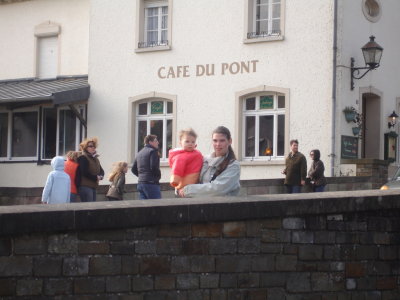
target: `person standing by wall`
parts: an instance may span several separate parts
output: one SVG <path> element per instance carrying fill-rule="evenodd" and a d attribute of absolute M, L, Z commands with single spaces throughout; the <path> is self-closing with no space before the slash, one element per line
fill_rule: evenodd
<path fill-rule="evenodd" d="M 111 184 L 107 193 L 106 196 L 110 201 L 123 200 L 123 195 L 125 191 L 125 174 L 126 174 L 128 170 L 128 166 L 127 162 L 121 161 L 114 163 L 114 167 L 112 171 L 109 175 L 108 179 L 111 183 Z"/>
<path fill-rule="evenodd" d="M 144 139 L 145 146 L 137 153 L 134 163 L 132 167 L 132 173 L 138 177 L 138 183 L 137 187 L 139 194 L 139 199 L 143 200 L 146 199 L 161 199 L 161 191 L 159 181 L 161 177 L 160 166 L 160 157 L 158 151 L 159 142 L 156 135 L 147 135 Z"/>
<path fill-rule="evenodd" d="M 305 183 L 307 172 L 307 164 L 306 159 L 304 155 L 298 151 L 298 140 L 291 140 L 290 143 L 291 152 L 290 152 L 285 161 L 286 168 L 281 173 L 286 175 L 284 183 L 286 187 L 288 193 L 301 193 L 301 189 Z"/>
<path fill-rule="evenodd" d="M 80 148 L 83 154 L 78 158 L 79 170 L 81 178 L 78 190 L 82 202 L 96 202 L 96 191 L 99 185 L 99 181 L 103 179 L 104 175 L 104 171 L 100 164 L 98 157 L 99 156 L 96 150 L 98 143 L 97 138 L 90 138 L 86 139 L 80 143 Z"/>
<path fill-rule="evenodd" d="M 179 195 L 182 197 L 193 197 L 216 196 L 237 196 L 240 190 L 240 165 L 231 146 L 232 140 L 229 129 L 223 126 L 218 126 L 213 132 L 212 137 L 212 141 L 214 152 L 210 155 L 204 158 L 203 164 L 200 175 L 200 184 L 190 184 L 179 190 Z"/>
<path fill-rule="evenodd" d="M 70 178 L 68 174 L 64 172 L 64 158 L 59 156 L 52 158 L 51 165 L 54 170 L 49 173 L 42 195 L 42 202 L 45 204 L 51 204 L 70 203 L 70 188 L 71 182 Z"/>
<path fill-rule="evenodd" d="M 76 151 L 68 151 L 67 155 L 66 153 L 67 160 L 65 163 L 64 171 L 70 176 L 71 182 L 71 189 L 70 202 L 77 202 L 78 193 L 78 189 L 77 182 L 79 186 L 80 180 L 80 178 L 79 165 L 77 161 L 80 154 L 80 152 Z"/>
<path fill-rule="evenodd" d="M 310 168 L 308 172 L 308 177 L 310 178 L 312 186 L 313 192 L 323 192 L 325 188 L 326 184 L 326 179 L 324 175 L 324 170 L 325 170 L 323 162 L 320 159 L 320 151 L 317 149 L 315 149 L 310 152 L 310 156 L 313 161 Z"/>

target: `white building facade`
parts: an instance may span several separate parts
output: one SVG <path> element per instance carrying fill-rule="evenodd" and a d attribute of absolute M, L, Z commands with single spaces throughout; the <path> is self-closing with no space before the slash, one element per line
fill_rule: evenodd
<path fill-rule="evenodd" d="M 85 50 L 89 53 L 87 64 L 91 94 L 82 114 L 87 122 L 87 131 L 81 130 L 83 135 L 99 137 L 99 156 L 103 167 L 107 173 L 113 162 L 123 160 L 132 163 L 145 134 L 157 134 L 161 143 L 162 181 L 168 181 L 167 153 L 169 149 L 177 146 L 177 131 L 191 126 L 198 134 L 198 148 L 204 155 L 212 152 L 211 133 L 216 126 L 223 125 L 232 130 L 234 150 L 241 165 L 241 179 L 280 178 L 291 139 L 299 139 L 299 150 L 307 156 L 311 149 L 319 149 L 326 168 L 326 176 L 352 175 L 352 169 L 344 165 L 344 159 L 352 157 L 386 159 L 385 134 L 398 128 L 388 128 L 387 117 L 393 110 L 399 113 L 400 91 L 398 82 L 400 67 L 396 54 L 400 46 L 400 37 L 393 34 L 400 22 L 396 17 L 400 9 L 399 1 L 359 0 L 354 1 L 336 0 L 309 0 L 305 6 L 303 1 L 287 0 L 211 0 L 119 1 L 94 0 L 88 1 L 56 1 L 35 0 L 0 5 L 0 15 L 17 14 L 27 7 L 42 14 L 41 6 L 65 6 L 83 15 L 79 20 L 69 14 L 64 24 L 71 24 L 71 31 L 80 26 L 86 30 L 74 32 L 75 36 L 85 35 L 90 22 L 90 30 L 82 47 L 66 37 L 59 44 L 62 50 L 57 75 L 85 75 Z M 28 162 L 13 163 L 12 148 L 1 159 L 1 173 L 0 186 L 42 186 L 49 169 L 48 165 L 36 165 L 34 157 Z M 354 57 L 356 66 L 365 66 L 360 48 L 368 41 L 372 34 L 384 49 L 380 67 L 354 82 L 354 90 L 350 88 L 350 58 Z M 11 72 L 0 73 L 0 79 L 8 79 L 38 76 L 33 55 L 31 61 L 22 62 Z M 352 128 L 357 124 L 345 121 L 344 107 L 353 107 L 365 117 L 360 137 L 353 135 Z M 30 20 L 24 28 L 39 26 L 48 19 L 57 24 L 63 24 L 63 8 L 50 16 Z M 2 34 L 18 48 L 18 41 L 1 25 Z M 2 58 L 5 50 L 1 50 L 1 62 L 12 64 L 11 58 Z M 132 174 L 126 178 L 129 183 L 136 183 L 136 178 Z M 20 173 L 32 174 L 28 180 L 21 179 Z M 64 61 L 64 51 L 70 58 Z M 15 20 L 10 18 L 9 29 Z M 21 49 L 21 57 L 28 50 Z M 1 111 L 8 111 L 5 103 Z"/>

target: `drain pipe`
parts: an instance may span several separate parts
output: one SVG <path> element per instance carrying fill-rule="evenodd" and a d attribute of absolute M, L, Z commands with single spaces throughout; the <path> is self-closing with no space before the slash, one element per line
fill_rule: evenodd
<path fill-rule="evenodd" d="M 336 69 L 337 59 L 337 25 L 338 21 L 337 20 L 338 0 L 334 0 L 334 22 L 333 27 L 334 25 L 333 32 L 333 66 L 332 70 L 333 74 L 332 83 L 332 121 L 331 144 L 331 152 L 330 156 L 331 158 L 330 162 L 331 166 L 331 172 L 330 176 L 333 177 L 334 173 L 336 142 L 336 97 L 337 73 Z"/>

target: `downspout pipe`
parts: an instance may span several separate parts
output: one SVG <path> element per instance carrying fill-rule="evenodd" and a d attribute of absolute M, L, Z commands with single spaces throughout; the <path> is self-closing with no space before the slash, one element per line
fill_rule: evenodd
<path fill-rule="evenodd" d="M 337 61 L 337 29 L 338 23 L 337 16 L 338 4 L 338 0 L 334 0 L 334 13 L 333 36 L 333 58 L 332 77 L 333 75 L 332 82 L 332 119 L 331 142 L 331 148 L 330 161 L 331 169 L 330 176 L 333 177 L 335 173 L 335 160 L 336 154 L 335 156 L 336 146 L 336 98 L 337 94 L 336 90 L 337 86 L 337 73 L 336 69 Z"/>

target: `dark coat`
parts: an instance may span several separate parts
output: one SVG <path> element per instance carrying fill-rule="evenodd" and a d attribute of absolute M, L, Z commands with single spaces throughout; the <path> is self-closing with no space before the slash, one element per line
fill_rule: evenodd
<path fill-rule="evenodd" d="M 158 184 L 161 177 L 160 166 L 160 158 L 158 152 L 158 150 L 147 144 L 143 149 L 139 151 L 135 159 L 134 163 L 132 167 L 132 173 L 138 177 L 138 183 L 149 183 Z"/>
<path fill-rule="evenodd" d="M 325 170 L 323 162 L 320 160 L 316 160 L 318 161 L 313 161 L 310 168 L 308 172 L 308 176 L 310 177 L 311 181 L 313 181 L 315 186 L 321 186 L 326 185 L 326 179 L 324 175 L 324 170 Z"/>
<path fill-rule="evenodd" d="M 94 157 L 89 154 L 85 152 L 78 159 L 80 178 L 80 182 L 77 186 L 84 186 L 92 188 L 98 188 L 98 180 L 97 175 L 104 176 L 104 172 L 97 157 Z"/>
<path fill-rule="evenodd" d="M 301 180 L 305 181 L 307 173 L 307 164 L 305 156 L 301 153 L 300 152 L 296 152 L 293 156 L 291 152 L 287 157 L 285 162 L 286 164 L 285 173 L 286 175 L 284 183 L 285 185 L 289 185 L 300 186 L 301 184 Z"/>

